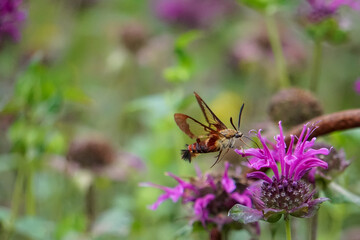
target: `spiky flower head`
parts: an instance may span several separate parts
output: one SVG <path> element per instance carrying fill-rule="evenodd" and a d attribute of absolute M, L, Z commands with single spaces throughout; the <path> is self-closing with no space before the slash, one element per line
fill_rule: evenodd
<path fill-rule="evenodd" d="M 20 7 L 22 0 L 4 0 L 0 1 L 0 44 L 2 43 L 4 39 L 9 37 L 14 41 L 19 41 L 21 36 L 20 29 L 19 30 L 21 23 L 25 20 L 26 16 L 26 15 L 25 11 L 21 10 Z"/>
<path fill-rule="evenodd" d="M 290 143 L 287 148 L 281 124 L 279 121 L 279 126 L 280 134 L 274 137 L 276 143 L 272 143 L 261 135 L 261 130 L 257 131 L 257 136 L 263 147 L 258 149 L 234 150 L 239 154 L 245 157 L 250 157 L 248 161 L 249 167 L 257 170 L 246 175 L 249 178 L 255 178 L 263 181 L 251 187 L 251 191 L 253 195 L 253 199 L 256 209 L 247 208 L 236 204 L 229 214 L 236 220 L 244 221 L 245 223 L 257 221 L 261 219 L 268 221 L 278 221 L 284 213 L 285 217 L 289 215 L 305 218 L 311 217 L 315 214 L 321 203 L 327 200 L 326 198 L 312 199 L 315 191 L 311 189 L 311 184 L 302 179 L 305 173 L 316 167 L 327 168 L 328 164 L 315 156 L 320 154 L 325 155 L 329 154 L 330 149 L 325 148 L 313 149 L 315 138 L 308 140 L 309 137 L 316 128 L 305 125 L 295 145 L 295 136 L 291 136 Z M 270 168 L 273 173 L 273 178 L 259 170 L 264 168 Z"/>
<path fill-rule="evenodd" d="M 234 11 L 238 7 L 232 1 L 226 0 L 195 0 L 197 1 L 189 0 L 153 0 L 154 4 L 154 10 L 156 15 L 161 19 L 168 23 L 181 26 L 192 29 L 205 28 L 212 26 L 216 21 Z"/>
<path fill-rule="evenodd" d="M 183 204 L 191 204 L 193 212 L 190 222 L 192 224 L 199 221 L 206 229 L 210 225 L 216 225 L 219 230 L 226 225 L 232 223 L 232 219 L 227 216 L 228 210 L 235 204 L 241 204 L 248 207 L 252 206 L 249 192 L 246 189 L 247 185 L 240 182 L 238 178 L 234 178 L 230 177 L 228 171 L 230 165 L 227 161 L 222 176 L 215 176 L 211 174 L 207 174 L 203 175 L 198 169 L 198 176 L 189 180 L 191 181 L 186 181 L 171 173 L 166 174 L 177 181 L 178 185 L 172 188 L 151 183 L 141 183 L 140 186 L 149 187 L 154 187 L 163 190 L 164 192 L 155 203 L 148 207 L 155 211 L 163 201 L 170 199 L 174 202 L 177 202 L 180 198 Z"/>
<path fill-rule="evenodd" d="M 320 22 L 328 18 L 330 18 L 336 15 L 340 7 L 345 6 L 347 6 L 355 10 L 360 10 L 360 2 L 357 0 L 307 0 L 310 6 L 310 9 L 308 13 L 308 19 L 313 22 L 316 23 Z"/>
<path fill-rule="evenodd" d="M 347 161 L 346 158 L 345 153 L 343 149 L 337 150 L 336 149 L 332 147 L 332 148 L 331 152 L 327 155 L 325 155 L 321 154 L 316 156 L 328 163 L 328 167 L 327 169 L 317 168 L 318 169 L 313 168 L 309 173 L 309 178 L 310 182 L 315 183 L 315 179 L 320 179 L 324 180 L 328 182 L 331 181 L 340 174 L 350 165 L 350 161 Z M 330 145 L 326 143 L 315 143 L 313 147 L 314 149 L 327 148 L 331 148 L 331 145 Z"/>

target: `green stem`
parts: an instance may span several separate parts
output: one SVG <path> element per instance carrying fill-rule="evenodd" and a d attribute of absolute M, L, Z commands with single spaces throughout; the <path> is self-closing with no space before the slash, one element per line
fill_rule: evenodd
<path fill-rule="evenodd" d="M 267 14 L 266 17 L 266 24 L 269 37 L 269 39 L 274 56 L 279 79 L 280 87 L 283 88 L 290 86 L 290 84 L 286 67 L 286 63 L 283 52 L 282 45 L 280 37 L 273 14 Z"/>
<path fill-rule="evenodd" d="M 272 225 L 274 224 L 269 224 L 270 233 L 271 237 L 270 238 L 271 240 L 275 240 L 276 238 L 275 239 L 277 229 L 276 226 Z"/>
<path fill-rule="evenodd" d="M 291 229 L 290 220 L 289 216 L 285 216 L 286 233 L 286 238 L 287 240 L 291 240 Z"/>
<path fill-rule="evenodd" d="M 310 90 L 313 90 L 311 91 L 316 92 L 318 87 L 318 85 L 321 69 L 322 51 L 322 43 L 320 40 L 316 40 L 314 44 L 313 51 L 312 69 L 310 81 Z"/>
<path fill-rule="evenodd" d="M 315 240 L 317 239 L 317 235 L 318 221 L 318 211 L 310 220 L 309 222 L 310 226 L 309 225 L 310 229 L 310 240 Z"/>
<path fill-rule="evenodd" d="M 26 187 L 25 191 L 26 205 L 26 214 L 32 216 L 36 214 L 35 204 L 35 200 L 33 192 L 33 177 L 34 173 L 33 168 L 33 162 L 31 161 L 29 161 L 27 165 L 28 166 L 27 171 Z"/>
<path fill-rule="evenodd" d="M 14 224 L 17 218 L 21 203 L 22 198 L 25 179 L 25 174 L 26 170 L 23 165 L 25 163 L 21 162 L 20 162 L 16 177 L 15 184 L 12 197 L 10 218 L 9 223 L 7 227 L 4 239 L 10 239 L 11 236 L 13 231 Z"/>

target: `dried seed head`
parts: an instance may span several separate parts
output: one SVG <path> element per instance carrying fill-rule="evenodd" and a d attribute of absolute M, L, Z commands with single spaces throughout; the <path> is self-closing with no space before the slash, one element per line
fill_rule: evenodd
<path fill-rule="evenodd" d="M 308 91 L 302 89 L 296 88 L 288 88 L 280 91 L 272 97 L 270 103 L 268 112 L 271 119 L 275 122 L 282 121 L 282 125 L 288 128 L 297 125 L 322 114 L 323 110 L 321 105 L 319 101 Z"/>
<path fill-rule="evenodd" d="M 148 36 L 147 30 L 146 30 L 145 26 L 140 23 L 136 22 L 131 22 L 125 25 L 122 27 L 120 35 L 121 35 L 121 41 L 124 46 L 132 53 L 137 53 L 144 45 L 147 40 Z"/>
<path fill-rule="evenodd" d="M 112 163 L 115 159 L 115 154 L 114 150 L 109 142 L 103 138 L 99 137 L 87 136 L 89 137 L 84 137 L 76 139 L 70 144 L 69 149 L 67 155 L 67 159 L 78 164 L 82 167 L 86 168 L 93 169 L 106 166 Z"/>

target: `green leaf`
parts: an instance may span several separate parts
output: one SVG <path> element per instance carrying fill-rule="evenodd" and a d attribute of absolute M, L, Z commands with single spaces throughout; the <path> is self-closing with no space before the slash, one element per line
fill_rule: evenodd
<path fill-rule="evenodd" d="M 240 204 L 235 204 L 230 210 L 228 214 L 234 221 L 237 221 L 245 224 L 250 223 L 256 222 L 263 219 L 263 215 L 262 212 L 255 209 L 250 208 Z"/>
<path fill-rule="evenodd" d="M 17 233 L 19 233 L 34 240 L 45 240 L 52 239 L 54 227 L 54 224 L 51 222 L 38 217 L 27 216 L 28 217 L 19 218 L 15 225 L 15 229 Z"/>
<path fill-rule="evenodd" d="M 17 159 L 19 156 L 15 154 L 4 154 L 0 155 L 0 173 L 3 172 L 5 172 L 16 168 L 17 164 Z"/>
<path fill-rule="evenodd" d="M 77 103 L 85 104 L 89 104 L 92 102 L 91 98 L 84 93 L 82 89 L 75 87 L 68 87 L 64 89 L 63 95 L 65 99 L 66 100 L 70 102 Z"/>
<path fill-rule="evenodd" d="M 193 62 L 192 58 L 187 49 L 190 44 L 202 36 L 202 32 L 198 31 L 190 31 L 179 36 L 174 45 L 174 52 L 176 59 L 177 64 L 164 70 L 163 74 L 165 79 L 171 82 L 185 82 L 190 79 L 193 72 Z"/>
<path fill-rule="evenodd" d="M 116 209 L 111 209 L 102 214 L 96 222 L 94 226 L 93 231 L 96 236 L 106 235 L 108 234 L 115 235 L 119 237 L 123 237 L 128 235 L 130 231 L 131 223 L 132 225 L 133 220 L 130 214 L 124 210 L 114 208 Z"/>
<path fill-rule="evenodd" d="M 4 207 L 0 207 L 0 222 L 5 222 L 9 220 L 10 218 L 11 212 L 10 214 L 10 209 Z"/>
<path fill-rule="evenodd" d="M 172 82 L 185 82 L 190 79 L 192 72 L 189 67 L 178 65 L 180 66 L 176 66 L 165 69 L 163 73 L 164 77 L 168 80 Z"/>
<path fill-rule="evenodd" d="M 175 236 L 176 240 L 178 238 L 184 238 L 186 237 L 187 239 L 191 237 L 190 236 L 193 230 L 193 226 L 191 225 L 186 225 L 184 226 L 175 232 Z"/>
<path fill-rule="evenodd" d="M 284 0 L 238 0 L 238 2 L 246 5 L 256 10 L 261 11 L 265 11 L 270 13 L 275 12 L 277 8 L 278 8 L 286 3 L 286 1 Z"/>
<path fill-rule="evenodd" d="M 184 50 L 184 49 L 188 47 L 188 45 L 199 38 L 203 35 L 201 31 L 198 31 L 194 30 L 185 33 L 181 35 L 178 38 L 175 43 L 175 50 L 176 52 L 180 52 Z"/>
<path fill-rule="evenodd" d="M 71 236 L 78 235 L 74 234 L 77 232 L 81 232 L 85 231 L 86 227 L 86 217 L 83 215 L 79 213 L 75 213 L 66 216 L 62 218 L 57 222 L 56 227 L 55 235 L 57 239 L 79 239 L 77 238 L 71 238 Z"/>
<path fill-rule="evenodd" d="M 264 218 L 267 222 L 274 223 L 280 220 L 282 215 L 285 213 L 285 210 L 278 210 L 270 209 L 268 210 L 264 210 L 263 212 Z"/>
<path fill-rule="evenodd" d="M 66 141 L 64 137 L 60 132 L 56 131 L 47 136 L 46 141 L 47 146 L 46 147 L 46 152 L 60 154 L 64 152 L 66 147 Z"/>
<path fill-rule="evenodd" d="M 337 21 L 337 20 L 331 18 L 316 24 L 310 24 L 308 25 L 306 30 L 310 37 L 314 39 L 316 41 L 325 41 L 329 42 L 333 44 L 339 44 L 343 43 L 348 40 L 348 32 L 341 29 Z"/>

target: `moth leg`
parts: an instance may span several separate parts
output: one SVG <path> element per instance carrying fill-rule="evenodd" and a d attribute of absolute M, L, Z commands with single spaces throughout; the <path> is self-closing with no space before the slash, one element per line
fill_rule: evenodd
<path fill-rule="evenodd" d="M 221 161 L 226 154 L 227 154 L 230 149 L 231 148 L 227 148 L 226 152 L 223 154 L 222 155 L 223 150 L 220 150 L 219 154 L 217 155 L 217 159 L 211 167 L 212 168 L 214 166 L 219 162 L 221 162 Z"/>

